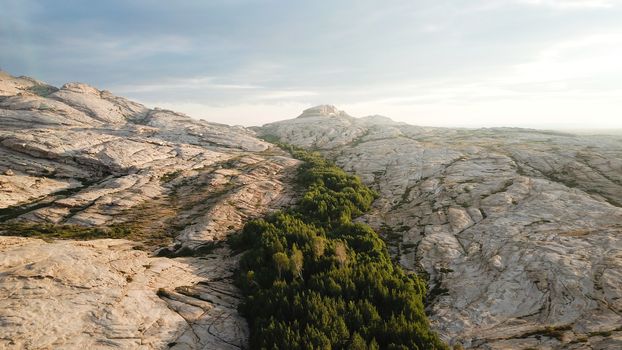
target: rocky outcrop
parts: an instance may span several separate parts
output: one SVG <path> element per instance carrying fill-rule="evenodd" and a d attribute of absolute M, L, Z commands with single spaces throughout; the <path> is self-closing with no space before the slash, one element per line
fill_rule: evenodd
<path fill-rule="evenodd" d="M 330 149 L 349 143 L 365 135 L 366 131 L 366 127 L 357 123 L 356 119 L 349 116 L 344 112 L 338 110 L 333 106 L 319 106 L 304 111 L 298 118 L 290 120 L 284 123 L 269 124 L 261 128 L 261 135 L 269 139 L 272 136 L 277 136 L 280 141 L 287 143 L 309 148 Z"/>
<path fill-rule="evenodd" d="M 226 236 L 240 229 L 247 220 L 289 204 L 295 195 L 290 179 L 299 162 L 255 136 L 252 130 L 200 121 L 168 110 L 151 109 L 84 84 L 70 83 L 58 89 L 29 78 L 15 78 L 3 72 L 0 77 L 0 234 L 0 324 L 0 348 L 115 348 L 234 349 L 246 346 L 248 331 L 245 321 L 237 312 L 238 294 L 231 277 L 239 258 L 226 247 Z M 32 238 L 18 238 L 19 222 L 97 227 L 124 227 L 129 229 L 128 240 L 62 241 L 49 242 Z"/>
<path fill-rule="evenodd" d="M 260 134 L 300 146 L 319 149 L 347 170 L 358 175 L 381 194 L 371 213 L 362 218 L 383 233 L 392 254 L 405 268 L 428 275 L 430 284 L 428 307 L 433 325 L 448 342 L 476 349 L 522 349 L 527 348 L 604 349 L 622 346 L 622 216 L 622 137 L 594 137 L 521 129 L 452 129 L 416 127 L 377 116 L 364 118 L 311 116 L 268 124 L 261 128 Z"/>
<path fill-rule="evenodd" d="M 343 111 L 339 110 L 333 105 L 321 105 L 315 107 L 309 108 L 303 111 L 301 115 L 297 118 L 305 118 L 324 117 L 328 118 L 331 117 L 346 118 L 351 117 Z"/>
<path fill-rule="evenodd" d="M 95 348 L 172 348 L 176 349 L 199 348 L 241 348 L 248 333 L 244 320 L 235 312 L 236 299 L 228 296 L 227 289 L 220 290 L 223 272 L 229 272 L 232 264 L 222 262 L 222 254 L 213 254 L 201 259 L 197 258 L 170 259 L 149 257 L 149 253 L 133 249 L 135 243 L 122 240 L 100 240 L 84 242 L 60 241 L 49 243 L 39 240 L 4 236 L 0 242 L 0 262 L 3 277 L 0 286 L 0 315 L 2 331 L 1 348 L 29 349 L 76 348 L 90 349 Z"/>

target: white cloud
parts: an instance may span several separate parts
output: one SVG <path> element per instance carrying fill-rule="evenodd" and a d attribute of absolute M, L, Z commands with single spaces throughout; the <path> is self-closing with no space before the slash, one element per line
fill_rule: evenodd
<path fill-rule="evenodd" d="M 278 120 L 289 119 L 298 116 L 302 110 L 310 107 L 310 104 L 292 102 L 278 103 L 247 103 L 231 105 L 224 105 L 220 106 L 200 103 L 188 102 L 177 103 L 165 102 L 143 102 L 146 106 L 165 108 L 183 113 L 195 118 L 202 119 L 212 122 L 233 125 L 254 126 L 261 125 Z"/>
<path fill-rule="evenodd" d="M 574 9 L 597 8 L 607 8 L 622 4 L 619 0 L 516 0 L 520 3 L 531 5 L 544 6 L 561 9 Z"/>
<path fill-rule="evenodd" d="M 258 100 L 272 100 L 293 99 L 303 97 L 316 96 L 319 94 L 313 91 L 303 90 L 275 90 L 268 92 L 259 94 L 253 97 L 253 99 Z"/>
<path fill-rule="evenodd" d="M 135 93 L 154 92 L 165 93 L 174 90 L 184 89 L 185 90 L 203 90 L 207 89 L 230 90 L 243 90 L 260 89 L 261 87 L 256 85 L 246 84 L 220 83 L 221 78 L 216 77 L 202 76 L 204 77 L 179 78 L 169 79 L 155 82 L 136 84 L 129 84 L 110 87 L 110 90 L 119 93 L 125 93 L 130 94 Z"/>
<path fill-rule="evenodd" d="M 56 46 L 68 50 L 80 55 L 86 52 L 101 60 L 114 62 L 130 58 L 145 57 L 151 55 L 163 53 L 182 53 L 189 52 L 193 47 L 193 42 L 190 38 L 176 35 L 141 36 L 134 36 L 130 35 L 125 37 L 102 35 L 89 35 L 88 37 L 82 36 L 61 36 L 54 39 Z"/>
<path fill-rule="evenodd" d="M 622 58 L 622 33 L 605 33 L 596 35 L 590 35 L 560 42 L 541 51 L 533 61 L 516 65 L 511 76 L 506 78 L 510 82 L 517 83 L 550 81 L 583 78 L 595 78 L 603 75 L 622 74 L 622 67 L 620 63 Z"/>
<path fill-rule="evenodd" d="M 622 105 L 611 99 L 601 99 L 597 97 L 579 99 L 564 97 L 555 97 L 543 99 L 531 96 L 523 96 L 518 98 L 499 100 L 489 100 L 476 103 L 456 104 L 428 103 L 398 104 L 385 104 L 381 102 L 373 101 L 339 105 L 343 109 L 356 116 L 375 114 L 385 115 L 397 120 L 417 125 L 455 127 L 480 127 L 509 126 L 543 128 L 572 129 L 580 128 L 601 129 L 622 129 L 622 121 L 618 118 L 622 113 Z"/>

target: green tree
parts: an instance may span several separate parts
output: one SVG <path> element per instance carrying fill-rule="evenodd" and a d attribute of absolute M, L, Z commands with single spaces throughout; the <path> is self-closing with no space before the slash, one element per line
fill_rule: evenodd
<path fill-rule="evenodd" d="M 367 350 L 368 348 L 366 343 L 364 339 L 356 332 L 355 332 L 352 337 L 350 344 L 349 349 L 354 350 Z"/>
<path fill-rule="evenodd" d="M 340 242 L 336 242 L 334 252 L 335 257 L 340 266 L 344 266 L 347 263 L 348 259 L 347 251 L 346 247 L 344 243 L 339 241 Z"/>
<path fill-rule="evenodd" d="M 290 264 L 288 256 L 284 253 L 282 252 L 278 252 L 273 254 L 273 260 L 278 272 L 278 276 L 280 280 L 282 277 L 282 273 L 283 271 L 288 269 Z"/>
<path fill-rule="evenodd" d="M 294 244 L 292 248 L 292 252 L 290 258 L 289 257 L 290 266 L 290 270 L 292 274 L 293 275 L 302 278 L 302 274 L 303 266 L 304 259 L 302 251 L 297 248 L 296 244 Z"/>
<path fill-rule="evenodd" d="M 314 236 L 311 240 L 311 246 L 313 253 L 313 255 L 317 258 L 318 258 L 322 257 L 325 251 L 326 241 L 323 237 L 318 236 Z"/>

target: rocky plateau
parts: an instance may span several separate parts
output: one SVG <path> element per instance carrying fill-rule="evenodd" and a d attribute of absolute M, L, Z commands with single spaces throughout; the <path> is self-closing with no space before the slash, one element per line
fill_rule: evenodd
<path fill-rule="evenodd" d="M 297 118 L 250 129 L 211 123 L 166 110 L 152 109 L 81 83 L 70 83 L 59 88 L 25 77 L 14 77 L 0 71 L 0 349 L 165 349 L 246 349 L 249 328 L 236 309 L 240 297 L 231 280 L 239 256 L 228 248 L 225 239 L 251 219 L 292 204 L 298 196 L 292 180 L 299 162 L 266 140 L 276 140 L 319 151 L 380 193 L 371 212 L 360 218 L 382 233 L 395 260 L 407 270 L 425 275 L 429 279 L 428 312 L 433 326 L 449 344 L 471 349 L 622 349 L 622 136 L 580 136 L 559 132 L 506 128 L 484 129 L 455 129 L 412 126 L 380 116 L 355 118 L 329 105 L 307 109 Z M 27 225 L 54 225 L 61 227 L 123 228 L 124 238 L 86 240 L 21 237 Z"/>
<path fill-rule="evenodd" d="M 238 349 L 246 346 L 248 332 L 246 321 L 237 314 L 238 293 L 230 280 L 238 258 L 223 243 L 227 235 L 240 229 L 247 220 L 289 204 L 295 196 L 290 179 L 299 162 L 243 128 L 209 123 L 166 110 L 154 110 L 84 84 L 70 83 L 58 89 L 32 79 L 0 73 L 0 230 L 4 236 L 0 236 L 0 349 L 47 349 L 70 348 L 97 349 Z M 125 227 L 132 233 L 125 239 L 43 241 L 37 238 L 9 237 L 19 234 L 20 223 L 50 224 L 95 227 Z"/>
<path fill-rule="evenodd" d="M 408 270 L 425 274 L 429 279 L 428 311 L 433 325 L 449 344 L 478 349 L 622 349 L 622 136 L 578 136 L 559 132 L 504 128 L 474 130 L 421 127 L 396 122 L 381 116 L 354 118 L 332 106 L 319 106 L 305 111 L 299 118 L 264 125 L 259 131 L 262 136 L 322 152 L 346 170 L 358 175 L 381 194 L 372 211 L 361 219 L 383 234 L 393 257 Z"/>

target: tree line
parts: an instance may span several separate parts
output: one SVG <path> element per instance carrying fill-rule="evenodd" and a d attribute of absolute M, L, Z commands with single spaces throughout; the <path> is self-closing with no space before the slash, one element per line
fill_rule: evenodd
<path fill-rule="evenodd" d="M 281 145 L 304 163 L 300 166 L 297 181 L 304 190 L 304 195 L 295 207 L 247 223 L 240 233 L 230 238 L 231 247 L 246 251 L 241 258 L 236 280 L 245 297 L 239 311 L 248 319 L 251 330 L 250 347 L 257 349 L 449 349 L 431 329 L 424 311 L 423 299 L 426 293 L 426 282 L 414 274 L 407 273 L 391 261 L 384 243 L 377 233 L 367 225 L 352 220 L 369 210 L 377 194 L 362 183 L 359 178 L 348 174 L 318 153 Z"/>

